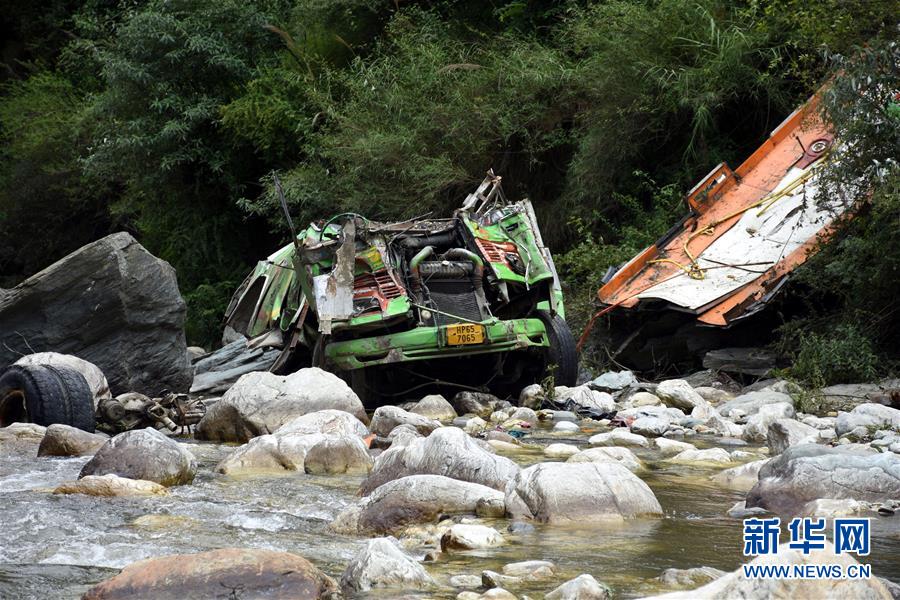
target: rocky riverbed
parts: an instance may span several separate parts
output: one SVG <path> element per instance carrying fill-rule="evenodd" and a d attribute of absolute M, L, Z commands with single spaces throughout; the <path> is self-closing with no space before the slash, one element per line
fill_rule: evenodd
<path fill-rule="evenodd" d="M 262 383 L 249 374 L 212 407 L 197 433 L 206 440 L 171 438 L 148 431 L 91 439 L 60 426 L 14 425 L 0 431 L 0 497 L 6 510 L 0 552 L 0 598 L 110 598 L 129 585 L 147 597 L 167 597 L 160 582 L 176 576 L 183 588 L 177 597 L 211 597 L 201 587 L 212 584 L 223 597 L 313 597 L 318 596 L 440 598 L 634 598 L 696 588 L 715 580 L 706 597 L 730 597 L 744 584 L 766 598 L 772 584 L 733 580 L 730 574 L 743 562 L 741 517 L 752 514 L 836 516 L 850 513 L 873 518 L 872 554 L 865 559 L 879 578 L 864 582 L 816 582 L 816 595 L 839 592 L 851 598 L 862 589 L 872 598 L 891 598 L 890 581 L 900 582 L 900 456 L 900 411 L 865 399 L 832 414 L 808 415 L 797 410 L 798 393 L 784 382 L 768 381 L 744 390 L 704 376 L 646 386 L 626 377 L 599 378 L 590 386 L 554 389 L 549 400 L 570 410 L 534 410 L 548 401 L 545 389 L 524 390 L 520 407 L 485 395 L 462 393 L 447 401 L 434 396 L 404 407 L 385 407 L 367 415 L 344 383 L 316 370 Z M 138 560 L 179 555 L 126 569 Z M 615 420 L 578 416 L 614 412 Z M 794 582 L 779 590 L 790 597 Z M 825 552 L 818 562 L 838 560 Z"/>

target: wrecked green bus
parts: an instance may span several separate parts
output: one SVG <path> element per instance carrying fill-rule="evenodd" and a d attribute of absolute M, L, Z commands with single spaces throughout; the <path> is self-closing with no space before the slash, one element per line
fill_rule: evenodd
<path fill-rule="evenodd" d="M 530 201 L 509 202 L 503 194 L 500 178 L 491 172 L 450 218 L 381 223 L 347 212 L 312 224 L 294 237 L 294 241 L 260 262 L 235 293 L 225 314 L 226 335 L 241 334 L 250 339 L 248 345 L 280 347 L 281 353 L 270 370 L 282 374 L 314 365 L 338 374 L 366 401 L 392 402 L 434 391 L 451 394 L 466 389 L 508 395 L 551 376 L 556 385 L 574 385 L 578 372 L 575 342 L 566 321 L 562 292 L 550 252 L 544 245 Z"/>

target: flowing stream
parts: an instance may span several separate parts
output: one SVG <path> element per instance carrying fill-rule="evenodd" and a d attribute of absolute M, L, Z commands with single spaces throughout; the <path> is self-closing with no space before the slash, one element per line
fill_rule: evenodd
<path fill-rule="evenodd" d="M 0 501 L 3 507 L 3 530 L 0 536 L 0 598 L 77 598 L 93 584 L 107 578 L 134 561 L 165 554 L 188 553 L 233 546 L 281 550 L 301 554 L 337 580 L 364 540 L 333 534 L 326 526 L 341 509 L 354 502 L 360 479 L 343 476 L 320 477 L 304 475 L 228 477 L 213 473 L 213 466 L 232 449 L 222 445 L 190 443 L 201 467 L 194 484 L 170 489 L 170 496 L 146 498 L 99 498 L 81 495 L 53 495 L 47 491 L 63 481 L 75 479 L 87 458 L 35 458 L 36 444 L 27 452 L 0 447 Z M 673 590 L 662 586 L 657 578 L 664 569 L 709 566 L 731 571 L 743 562 L 741 521 L 727 516 L 726 511 L 745 494 L 714 485 L 708 477 L 718 470 L 666 463 L 655 450 L 635 450 L 650 468 L 638 474 L 651 486 L 666 513 L 664 519 L 634 520 L 615 527 L 563 527 L 538 524 L 521 532 L 507 532 L 508 520 L 486 521 L 505 534 L 506 545 L 486 551 L 446 554 L 424 566 L 443 587 L 435 593 L 407 592 L 404 597 L 454 598 L 460 590 L 448 586 L 452 575 L 479 575 L 483 569 L 499 570 L 505 563 L 536 558 L 556 562 L 560 572 L 555 580 L 529 583 L 509 591 L 538 598 L 561 582 L 586 572 L 613 588 L 615 598 L 628 598 Z M 875 520 L 872 555 L 867 559 L 876 575 L 900 582 L 899 516 Z M 586 436 L 560 438 L 541 427 L 525 441 L 542 444 L 560 440 L 586 447 Z M 538 448 L 510 456 L 524 466 L 545 459 Z M 408 551 L 421 559 L 428 548 L 413 545 Z M 398 589 L 374 594 L 383 597 L 398 597 Z"/>

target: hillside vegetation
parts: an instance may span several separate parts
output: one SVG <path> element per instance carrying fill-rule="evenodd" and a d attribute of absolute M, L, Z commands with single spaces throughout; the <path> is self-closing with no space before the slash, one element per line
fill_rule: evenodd
<path fill-rule="evenodd" d="M 900 136 L 898 24 L 895 1 L 707 0 L 510 1 L 240 0 L 51 0 L 40 4 L 18 3 L 4 11 L 0 100 L 0 284 L 9 287 L 72 250 L 112 231 L 131 230 L 148 249 L 175 265 L 189 308 L 188 338 L 192 343 L 214 345 L 227 297 L 252 264 L 288 239 L 271 183 L 272 171 L 279 173 L 296 221 L 302 222 L 349 210 L 380 220 L 448 213 L 490 167 L 503 175 L 508 196 L 532 198 L 559 263 L 573 310 L 573 330 L 581 327 L 602 273 L 654 240 L 682 214 L 684 190 L 721 160 L 737 166 L 794 107 L 837 73 L 823 106 L 851 152 L 829 171 L 836 185 L 863 184 L 870 193 L 858 216 L 799 275 L 805 315 L 782 326 L 780 349 L 795 358 L 795 375 L 812 383 L 869 378 L 890 371 L 897 357 L 900 181 L 896 159 Z"/>

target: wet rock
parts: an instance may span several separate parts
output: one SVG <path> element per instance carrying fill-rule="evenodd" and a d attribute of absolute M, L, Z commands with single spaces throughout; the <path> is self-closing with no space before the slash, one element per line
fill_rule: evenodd
<path fill-rule="evenodd" d="M 725 403 L 717 407 L 718 412 L 725 417 L 734 418 L 739 415 L 749 416 L 757 413 L 762 406 L 773 404 L 786 403 L 794 407 L 794 401 L 790 395 L 772 390 L 760 390 L 739 395 Z"/>
<path fill-rule="evenodd" d="M 37 447 L 45 435 L 46 427 L 35 424 L 14 422 L 6 427 L 0 428 L 0 451 L 4 454 L 26 454 L 33 457 Z"/>
<path fill-rule="evenodd" d="M 155 482 L 165 486 L 188 484 L 193 480 L 197 470 L 196 462 L 193 455 L 174 441 L 154 429 L 143 429 L 130 431 L 117 435 L 106 442 L 82 469 L 79 476 L 114 474 L 131 479 L 141 479 Z"/>
<path fill-rule="evenodd" d="M 300 416 L 328 409 L 342 410 L 365 422 L 367 418 L 362 404 L 356 395 L 343 380 L 332 374 L 317 368 L 306 368 L 284 377 L 266 371 L 250 373 L 241 377 L 235 384 L 220 400 L 211 406 L 197 427 L 196 435 L 197 439 L 228 442 L 246 442 L 254 437 L 273 433 L 290 421 Z"/>
<path fill-rule="evenodd" d="M 523 579 L 519 577 L 509 576 L 489 570 L 482 571 L 481 577 L 482 587 L 489 589 L 516 586 L 521 584 Z"/>
<path fill-rule="evenodd" d="M 186 306 L 179 292 L 174 269 L 166 262 L 150 254 L 129 233 L 114 233 L 82 247 L 11 289 L 0 292 L 0 364 L 10 364 L 29 352 L 53 351 L 77 356 L 96 365 L 105 376 L 113 394 L 134 390 L 156 396 L 165 389 L 178 392 L 188 391 L 193 375 L 187 356 L 184 329 Z"/>
<path fill-rule="evenodd" d="M 374 463 L 363 440 L 358 437 L 343 436 L 326 438 L 310 448 L 305 457 L 304 466 L 306 473 L 324 475 L 338 474 L 361 475 L 367 474 L 371 469 Z"/>
<path fill-rule="evenodd" d="M 575 423 L 568 421 L 561 421 L 554 424 L 553 430 L 557 432 L 565 432 L 567 433 L 580 431 L 580 427 Z"/>
<path fill-rule="evenodd" d="M 38 456 L 77 456 L 92 455 L 110 439 L 108 435 L 89 433 L 71 426 L 60 424 L 53 424 L 48 427 L 38 449 Z"/>
<path fill-rule="evenodd" d="M 452 405 L 441 395 L 436 394 L 426 396 L 419 401 L 414 407 L 410 409 L 410 412 L 424 416 L 424 417 L 442 422 L 450 422 L 458 416 Z"/>
<path fill-rule="evenodd" d="M 617 428 L 609 432 L 598 434 L 589 438 L 589 443 L 593 446 L 622 446 L 649 447 L 650 443 L 648 439 L 643 436 L 632 433 L 622 428 Z"/>
<path fill-rule="evenodd" d="M 121 477 L 113 474 L 98 476 L 86 476 L 76 481 L 62 483 L 53 490 L 53 494 L 81 494 L 93 496 L 112 497 L 168 495 L 167 488 L 155 482 Z"/>
<path fill-rule="evenodd" d="M 366 494 L 388 481 L 415 474 L 434 474 L 485 485 L 502 490 L 508 481 L 518 473 L 519 467 L 509 459 L 491 453 L 462 431 L 452 427 L 441 427 L 426 438 L 412 441 L 407 447 L 387 450 L 376 459 L 374 468 L 362 485 L 361 492 Z"/>
<path fill-rule="evenodd" d="M 390 442 L 389 446 L 391 447 L 398 448 L 403 447 L 415 440 L 424 437 L 416 428 L 408 424 L 404 424 L 393 429 L 387 438 Z"/>
<path fill-rule="evenodd" d="M 815 443 L 818 438 L 818 430 L 793 419 L 778 419 L 769 425 L 767 437 L 767 444 L 771 455 L 781 454 L 786 448 L 803 443 Z"/>
<path fill-rule="evenodd" d="M 658 396 L 649 392 L 639 391 L 629 397 L 628 399 L 632 406 L 636 407 L 649 406 L 657 406 L 662 404 L 662 402 Z"/>
<path fill-rule="evenodd" d="M 854 516 L 859 515 L 872 510 L 873 504 L 850 499 L 818 499 L 804 505 L 799 515 L 803 517 L 822 518 L 827 518 L 832 519 L 836 517 Z"/>
<path fill-rule="evenodd" d="M 475 435 L 484 431 L 489 427 L 487 422 L 477 416 L 468 420 L 463 428 L 465 432 L 471 435 Z"/>
<path fill-rule="evenodd" d="M 555 574 L 556 566 L 553 562 L 544 560 L 527 560 L 504 565 L 501 570 L 504 575 L 521 578 L 528 580 L 542 579 L 549 575 Z"/>
<path fill-rule="evenodd" d="M 571 463 L 590 462 L 614 462 L 620 464 L 633 472 L 637 471 L 643 468 L 643 464 L 632 451 L 627 448 L 621 447 L 596 447 L 583 450 L 569 457 L 567 462 Z"/>
<path fill-rule="evenodd" d="M 396 427 L 400 425 L 412 425 L 421 435 L 426 436 L 436 429 L 441 426 L 440 422 L 422 415 L 406 411 L 396 406 L 384 405 L 375 410 L 370 426 L 372 433 L 381 436 L 386 436 Z"/>
<path fill-rule="evenodd" d="M 900 410 L 878 404 L 861 404 L 848 413 L 843 411 L 838 414 L 835 425 L 835 429 L 838 436 L 845 435 L 858 427 L 884 429 L 893 429 L 900 430 Z"/>
<path fill-rule="evenodd" d="M 541 463 L 522 470 L 506 487 L 506 509 L 515 517 L 532 518 L 541 522 L 573 522 L 584 523 L 594 521 L 618 520 L 642 516 L 654 516 L 662 514 L 661 507 L 650 488 L 621 464 L 592 463 Z"/>
<path fill-rule="evenodd" d="M 16 361 L 16 365 L 50 365 L 68 368 L 81 374 L 85 379 L 93 395 L 94 406 L 96 410 L 100 400 L 112 397 L 107 379 L 102 371 L 94 364 L 71 354 L 63 354 L 56 352 L 40 352 L 24 356 Z"/>
<path fill-rule="evenodd" d="M 435 586 L 435 582 L 422 566 L 402 550 L 394 538 L 376 538 L 368 541 L 346 568 L 341 579 L 341 587 L 346 593 L 363 592 L 378 588 L 392 588 L 397 587 L 419 589 Z"/>
<path fill-rule="evenodd" d="M 668 439 L 669 438 L 657 438 L 653 440 L 655 446 L 661 453 L 663 457 L 668 457 L 676 455 L 687 450 L 697 450 L 696 446 L 686 442 Z"/>
<path fill-rule="evenodd" d="M 242 598 L 326 598 L 337 592 L 337 584 L 307 560 L 294 554 L 269 550 L 226 548 L 194 554 L 162 556 L 137 562 L 125 567 L 122 572 L 92 588 L 83 596 L 83 600 L 109 600 L 131 598 L 152 598 L 156 600 L 205 600 L 218 597 L 226 597 L 231 593 Z"/>
<path fill-rule="evenodd" d="M 679 379 L 662 381 L 656 388 L 656 394 L 662 401 L 665 405 L 688 411 L 692 410 L 697 406 L 708 404 L 686 381 Z"/>
<path fill-rule="evenodd" d="M 709 449 L 686 450 L 668 459 L 673 462 L 691 464 L 711 464 L 709 465 L 729 464 L 733 462 L 730 454 L 722 448 L 707 448 Z"/>
<path fill-rule="evenodd" d="M 615 372 L 611 371 L 603 374 L 589 382 L 587 385 L 594 389 L 601 391 L 612 392 L 619 391 L 629 387 L 635 386 L 639 383 L 633 372 L 625 370 L 626 371 Z"/>
<path fill-rule="evenodd" d="M 487 526 L 475 524 L 455 524 L 441 537 L 441 547 L 442 551 L 481 549 L 499 546 L 504 543 L 502 535 L 496 530 Z"/>
<path fill-rule="evenodd" d="M 756 578 L 748 579 L 743 576 L 743 569 L 739 568 L 701 587 L 688 591 L 670 593 L 652 597 L 652 600 L 696 600 L 700 598 L 711 600 L 786 598 L 805 598 L 814 599 L 837 598 L 864 598 L 874 600 L 890 600 L 891 596 L 885 585 L 875 577 L 867 579 L 794 579 Z M 777 554 L 762 555 L 751 561 L 751 565 L 787 565 L 790 569 L 794 565 L 839 565 L 846 574 L 849 565 L 855 565 L 859 562 L 849 554 L 837 555 L 829 542 L 824 550 L 815 550 L 806 556 L 799 550 L 791 550 L 786 543 L 779 547 Z"/>
<path fill-rule="evenodd" d="M 713 413 L 705 420 L 704 425 L 711 430 L 718 436 L 734 438 L 739 438 L 743 436 L 744 432 L 744 428 L 721 416 L 717 411 L 713 410 Z"/>
<path fill-rule="evenodd" d="M 449 578 L 449 585 L 456 588 L 480 588 L 482 585 L 482 578 L 475 575 L 454 575 Z"/>
<path fill-rule="evenodd" d="M 436 522 L 441 516 L 457 514 L 472 514 L 484 517 L 499 517 L 505 514 L 505 501 L 503 492 L 479 484 L 461 481 L 438 475 L 412 475 L 389 482 L 377 488 L 355 505 L 342 512 L 332 525 L 332 530 L 357 535 L 384 534 L 397 531 L 408 524 Z"/>
<path fill-rule="evenodd" d="M 546 446 L 543 452 L 545 456 L 552 458 L 567 459 L 572 456 L 579 453 L 580 451 L 578 447 L 571 444 L 557 443 Z"/>
<path fill-rule="evenodd" d="M 612 596 L 611 590 L 605 585 L 599 582 L 592 576 L 588 574 L 582 574 L 575 578 L 564 583 L 548 593 L 544 596 L 545 600 L 609 600 Z"/>
<path fill-rule="evenodd" d="M 727 512 L 727 515 L 733 518 L 740 519 L 762 515 L 769 513 L 764 509 L 759 507 L 747 508 L 745 501 L 739 501 L 732 506 Z"/>
<path fill-rule="evenodd" d="M 517 600 L 516 596 L 510 592 L 502 588 L 492 588 L 481 594 L 469 591 L 463 592 L 457 595 L 456 600 Z"/>
<path fill-rule="evenodd" d="M 658 437 L 664 435 L 671 425 L 670 421 L 664 418 L 647 416 L 649 417 L 641 417 L 635 420 L 631 425 L 631 431 L 636 434 L 651 437 Z"/>
<path fill-rule="evenodd" d="M 599 414 L 611 412 L 615 410 L 615 402 L 612 396 L 608 393 L 594 390 L 585 385 L 574 387 L 557 386 L 555 389 L 555 403 L 562 405 L 568 410 L 572 410 L 576 412 L 585 411 L 592 411 Z M 571 408 L 568 404 L 572 404 Z"/>
<path fill-rule="evenodd" d="M 457 393 L 451 401 L 453 407 L 459 415 L 468 414 L 473 414 L 484 418 L 489 416 L 494 410 L 494 405 L 499 399 L 492 395 L 484 393 L 467 391 L 462 391 Z"/>
<path fill-rule="evenodd" d="M 724 470 L 711 477 L 711 480 L 718 484 L 728 488 L 744 491 L 749 491 L 758 481 L 758 475 L 761 468 L 767 463 L 769 459 L 762 459 Z"/>
<path fill-rule="evenodd" d="M 543 388 L 540 384 L 531 384 L 522 389 L 519 396 L 519 405 L 521 406 L 530 408 L 534 410 L 539 410 L 542 406 L 546 398 L 545 392 Z"/>
<path fill-rule="evenodd" d="M 871 454 L 860 454 L 841 448 L 832 448 L 816 445 L 801 445 L 788 448 L 784 453 L 768 462 L 760 471 L 758 482 L 747 495 L 747 507 L 759 506 L 780 514 L 790 514 L 798 512 L 805 503 L 821 498 L 862 500 L 872 502 L 879 502 L 894 498 L 900 498 L 900 456 L 891 453 Z"/>
<path fill-rule="evenodd" d="M 667 586 L 674 587 L 692 587 L 702 585 L 728 574 L 721 570 L 710 567 L 694 567 L 696 568 L 682 569 L 671 568 L 665 570 L 659 577 L 660 582 Z"/>
<path fill-rule="evenodd" d="M 296 417 L 281 427 L 275 434 L 258 436 L 233 451 L 217 465 L 216 470 L 221 473 L 230 474 L 245 472 L 262 472 L 305 471 L 305 462 L 310 449 L 329 438 L 360 438 L 368 434 L 366 427 L 355 417 L 344 411 L 329 409 Z M 358 444 L 354 441 L 344 442 L 345 447 L 357 446 L 356 455 L 360 461 L 364 460 L 358 450 Z"/>
<path fill-rule="evenodd" d="M 531 533 L 535 531 L 535 527 L 529 523 L 518 521 L 520 522 L 513 522 L 507 527 L 507 531 L 511 533 L 518 534 L 526 534 Z"/>
<path fill-rule="evenodd" d="M 766 442 L 770 425 L 776 421 L 782 419 L 792 419 L 795 415 L 794 406 L 790 403 L 771 403 L 759 407 L 756 413 L 750 416 L 744 428 L 744 431 L 742 436 L 744 440 L 754 442 Z"/>

